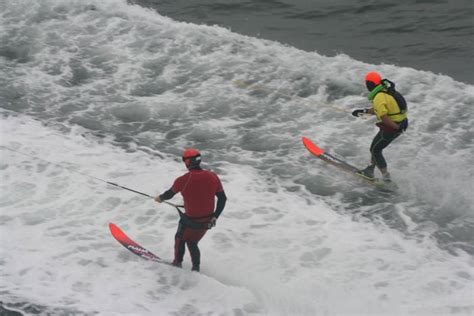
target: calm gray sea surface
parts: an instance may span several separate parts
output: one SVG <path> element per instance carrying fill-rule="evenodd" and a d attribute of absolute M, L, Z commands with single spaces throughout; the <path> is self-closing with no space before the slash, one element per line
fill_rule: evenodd
<path fill-rule="evenodd" d="M 327 56 L 331 56 L 343 53 L 361 61 L 374 64 L 393 64 L 448 75 L 459 81 L 474 84 L 474 17 L 474 0 L 406 0 L 398 1 L 334 0 L 330 1 L 316 0 L 260 0 L 256 1 L 212 0 L 189 1 L 185 0 L 132 0 L 137 4 L 155 9 L 161 14 L 180 21 L 211 25 L 217 24 L 238 33 L 278 41 L 308 51 L 315 51 Z"/>

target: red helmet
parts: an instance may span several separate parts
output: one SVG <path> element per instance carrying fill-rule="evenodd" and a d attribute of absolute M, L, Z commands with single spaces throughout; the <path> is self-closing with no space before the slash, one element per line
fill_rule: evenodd
<path fill-rule="evenodd" d="M 365 80 L 368 81 L 372 82 L 377 85 L 381 84 L 382 79 L 381 75 L 377 72 L 370 72 L 366 74 Z"/>
<path fill-rule="evenodd" d="M 196 149 L 190 148 L 191 149 L 187 149 L 183 152 L 182 159 L 187 167 L 189 168 L 193 166 L 197 166 L 200 164 L 201 160 L 201 156 L 200 152 Z"/>
<path fill-rule="evenodd" d="M 382 83 L 382 78 L 380 74 L 376 72 L 370 72 L 368 73 L 367 73 L 365 78 L 367 89 L 371 92 L 374 88 Z"/>

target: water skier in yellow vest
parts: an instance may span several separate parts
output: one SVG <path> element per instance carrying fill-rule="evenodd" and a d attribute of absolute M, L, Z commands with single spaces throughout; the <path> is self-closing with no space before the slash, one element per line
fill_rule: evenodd
<path fill-rule="evenodd" d="M 382 174 L 382 179 L 387 182 L 391 181 L 386 161 L 382 153 L 383 149 L 386 147 L 403 132 L 407 129 L 408 125 L 407 112 L 407 104 L 405 99 L 399 92 L 395 90 L 395 84 L 387 79 L 383 79 L 379 73 L 375 72 L 369 72 L 365 77 L 366 86 L 370 93 L 367 98 L 373 102 L 373 107 L 366 109 L 357 109 L 352 112 L 352 115 L 357 117 L 363 114 L 375 114 L 377 118 L 377 124 L 379 131 L 374 138 L 370 147 L 371 157 L 371 163 L 365 169 L 360 170 L 358 174 L 371 180 L 374 180 L 374 170 L 376 165 Z"/>

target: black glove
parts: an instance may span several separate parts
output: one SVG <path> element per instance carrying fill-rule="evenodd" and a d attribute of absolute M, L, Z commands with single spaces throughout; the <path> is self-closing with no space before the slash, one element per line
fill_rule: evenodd
<path fill-rule="evenodd" d="M 368 113 L 368 109 L 357 109 L 353 111 L 352 114 L 353 116 L 358 117 L 362 115 L 360 114 L 364 114 Z"/>
<path fill-rule="evenodd" d="M 210 221 L 208 223 L 208 229 L 210 229 L 216 226 L 216 222 L 217 218 L 216 217 L 212 217 Z"/>

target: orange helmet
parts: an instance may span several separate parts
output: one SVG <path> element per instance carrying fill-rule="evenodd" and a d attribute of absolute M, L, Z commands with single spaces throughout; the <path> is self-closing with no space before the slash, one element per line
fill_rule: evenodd
<path fill-rule="evenodd" d="M 367 89 L 371 92 L 374 88 L 382 83 L 382 79 L 381 75 L 377 72 L 370 72 L 368 73 L 367 73 L 365 78 Z"/>
<path fill-rule="evenodd" d="M 187 167 L 190 168 L 190 167 L 199 166 L 199 165 L 201 161 L 201 156 L 200 152 L 196 149 L 190 148 L 191 149 L 187 149 L 183 152 L 182 159 Z"/>

